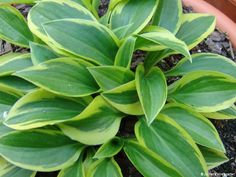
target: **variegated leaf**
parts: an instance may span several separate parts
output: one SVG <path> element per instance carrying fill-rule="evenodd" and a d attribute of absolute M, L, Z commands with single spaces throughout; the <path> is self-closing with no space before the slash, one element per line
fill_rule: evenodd
<path fill-rule="evenodd" d="M 156 26 L 162 27 L 173 33 L 176 33 L 181 25 L 182 13 L 182 4 L 181 0 L 159 0 L 158 6 L 153 18 L 152 24 Z"/>
<path fill-rule="evenodd" d="M 30 54 L 18 54 L 16 57 L 16 54 L 11 54 L 10 52 L 10 54 L 3 56 L 0 57 L 0 76 L 5 76 L 10 75 L 17 71 L 19 71 L 26 68 L 31 67 L 33 65 L 32 63 Z"/>
<path fill-rule="evenodd" d="M 112 139 L 101 146 L 97 151 L 93 158 L 100 159 L 107 158 L 111 158 L 120 152 L 123 147 L 124 143 L 124 141 L 120 138 L 116 137 Z"/>
<path fill-rule="evenodd" d="M 113 159 L 100 159 L 102 160 L 95 161 L 91 166 L 89 169 L 88 177 L 123 177 L 121 170 L 119 166 L 115 160 Z"/>
<path fill-rule="evenodd" d="M 152 123 L 165 104 L 167 97 L 167 85 L 165 77 L 163 73 L 158 67 L 154 67 L 147 73 L 145 73 L 145 69 L 144 69 L 143 65 L 139 65 L 136 71 L 135 82 L 136 80 L 136 86 L 139 98 L 140 101 L 147 121 L 149 125 Z"/>
<path fill-rule="evenodd" d="M 15 8 L 9 5 L 1 5 L 0 8 L 0 25 L 1 23 L 0 30 L 0 39 L 3 39 L 9 42 L 22 47 L 29 47 L 29 42 L 35 40 L 33 35 L 30 31 L 28 27 L 25 19 L 23 15 Z"/>
<path fill-rule="evenodd" d="M 186 75 L 181 79 L 170 86 L 169 90 L 169 94 L 168 96 L 170 100 L 174 100 L 177 102 L 182 103 L 188 105 L 192 107 L 196 110 L 200 112 L 213 112 L 229 108 L 236 100 L 236 79 L 228 75 L 222 74 L 217 72 L 209 71 L 199 71 L 201 72 L 196 71 Z"/>
<path fill-rule="evenodd" d="M 44 171 L 44 172 L 60 170 L 60 169 L 65 168 L 71 165 L 76 162 L 79 157 L 81 152 L 84 148 L 84 145 L 74 141 L 64 135 L 59 131 L 55 130 L 39 129 L 34 130 L 26 131 L 19 131 L 21 132 L 16 131 L 1 137 L 0 138 L 0 155 L 4 157 L 8 161 L 17 166 L 22 168 L 34 171 Z"/>
<path fill-rule="evenodd" d="M 61 124 L 59 124 L 59 126 L 64 133 L 72 139 L 80 142 L 87 145 L 97 145 L 102 144 L 108 141 L 114 137 L 117 133 L 119 129 L 120 125 L 121 119 L 124 115 L 109 105 L 101 96 L 97 96 L 83 112 L 72 121 Z"/>
<path fill-rule="evenodd" d="M 182 177 L 176 168 L 174 167 L 168 162 L 163 158 L 157 154 L 145 147 L 136 142 L 131 141 L 127 141 L 124 146 L 124 150 L 129 159 L 136 168 L 143 176 L 148 177 L 153 177 L 154 174 L 158 175 L 162 177 Z"/>
<path fill-rule="evenodd" d="M 11 164 L 4 159 L 5 158 L 0 157 L 0 176 L 3 177 L 35 177 L 36 173 L 37 172 L 35 172 L 28 170 L 17 167 Z"/>
<path fill-rule="evenodd" d="M 182 59 L 177 65 L 176 67 L 175 67 L 171 70 L 165 73 L 166 76 L 182 76 L 187 74 L 191 72 L 198 71 L 214 71 L 219 72 L 230 75 L 231 76 L 235 78 L 236 78 L 236 63 L 225 57 L 220 55 L 208 53 L 203 53 L 201 54 L 196 54 L 192 55 L 192 62 L 189 62 L 187 58 Z"/>
<path fill-rule="evenodd" d="M 110 24 L 111 28 L 116 35 L 117 35 L 119 39 L 125 38 L 131 35 L 132 34 L 136 34 L 138 33 L 148 24 L 156 10 L 158 2 L 158 0 L 150 0 L 146 1 L 134 0 L 128 0 L 124 1 L 121 1 L 116 5 L 112 11 L 110 20 Z"/>
<path fill-rule="evenodd" d="M 68 121 L 79 115 L 86 107 L 90 102 L 93 99 L 89 97 L 85 97 L 77 99 L 72 99 L 64 98 L 48 92 L 40 89 L 32 92 L 24 96 L 13 106 L 8 114 L 6 119 L 4 119 L 4 123 L 8 126 L 14 129 L 22 130 L 29 129 L 46 126 L 47 125 L 51 125 L 56 124 L 62 122 Z"/>
<path fill-rule="evenodd" d="M 128 69 L 123 67 L 113 66 L 95 66 L 93 67 L 89 67 L 88 69 L 93 76 L 96 81 L 103 91 L 107 91 L 115 88 L 134 80 L 134 73 Z"/>
<path fill-rule="evenodd" d="M 194 177 L 198 176 L 202 173 L 207 174 L 208 172 L 206 163 L 200 151 L 193 140 L 185 130 L 179 126 L 176 122 L 169 118 L 160 114 L 155 121 L 149 126 L 143 118 L 135 126 L 135 133 L 138 140 L 141 144 L 145 146 L 166 160 L 174 166 L 176 170 L 178 170 L 183 177 Z"/>
<path fill-rule="evenodd" d="M 113 34 L 111 30 L 100 24 L 90 20 L 72 19 L 65 19 L 59 20 L 49 22 L 43 25 L 44 29 L 48 35 L 48 39 L 58 48 L 71 54 L 85 59 L 96 63 L 102 65 L 113 65 L 118 48 L 119 41 L 118 41 L 117 37 Z"/>
<path fill-rule="evenodd" d="M 51 50 L 51 49 L 46 46 L 36 43 L 31 42 L 30 44 L 31 58 L 34 65 L 36 65 L 42 63 L 51 59 L 54 59 L 60 57 L 55 53 Z"/>
<path fill-rule="evenodd" d="M 60 58 L 51 60 L 18 72 L 14 74 L 14 75 L 22 78 L 36 85 L 37 86 L 54 93 L 66 96 L 73 97 L 80 97 L 90 95 L 94 93 L 98 92 L 99 88 L 92 76 L 89 72 L 87 68 L 93 66 L 93 65 L 87 62 L 80 59 L 72 58 Z"/>
<path fill-rule="evenodd" d="M 163 114 L 167 116 L 175 121 L 188 132 L 195 142 L 203 146 L 218 150 L 218 151 L 225 152 L 225 149 L 223 144 L 216 129 L 212 123 L 206 118 L 199 113 L 189 107 L 180 104 L 174 103 L 170 103 L 172 104 L 167 104 L 161 112 Z"/>
<path fill-rule="evenodd" d="M 102 95 L 106 101 L 107 101 L 114 107 L 120 111 L 131 115 L 144 115 L 143 110 L 140 102 L 139 99 L 135 84 L 135 81 L 132 81 L 125 84 L 108 91 L 102 93 Z"/>

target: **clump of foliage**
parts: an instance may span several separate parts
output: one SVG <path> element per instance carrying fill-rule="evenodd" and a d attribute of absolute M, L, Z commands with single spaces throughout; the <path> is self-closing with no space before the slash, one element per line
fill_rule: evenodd
<path fill-rule="evenodd" d="M 235 119 L 236 111 L 234 104 L 236 97 L 236 64 L 224 57 L 215 54 L 205 53 L 191 55 L 189 51 L 210 34 L 215 29 L 215 18 L 211 16 L 202 14 L 182 14 L 181 0 L 111 0 L 107 13 L 103 17 L 99 18 L 97 13 L 99 4 L 98 0 L 43 0 L 39 1 L 27 0 L 0 0 L 0 38 L 18 46 L 29 48 L 30 53 L 11 53 L 0 57 L 0 114 L 1 118 L 0 131 L 0 176 L 23 177 L 33 177 L 38 171 L 43 172 L 60 171 L 58 177 L 122 177 L 122 172 L 114 158 L 120 151 L 124 151 L 128 158 L 142 175 L 146 177 L 199 177 L 202 173 L 207 175 L 208 170 L 226 161 L 225 149 L 215 128 L 209 119 Z M 135 115 L 138 120 L 135 125 L 135 137 L 118 137 L 121 119 L 132 119 Z M 183 54 L 183 59 L 170 71 L 163 71 L 155 65 L 172 54 Z M 133 52 L 139 49 L 148 52 L 144 61 L 134 72 L 130 68 Z M 32 3 L 33 6 L 28 15 L 27 21 L 16 8 L 9 4 Z M 177 75 L 180 79 L 168 86 L 167 78 Z"/>

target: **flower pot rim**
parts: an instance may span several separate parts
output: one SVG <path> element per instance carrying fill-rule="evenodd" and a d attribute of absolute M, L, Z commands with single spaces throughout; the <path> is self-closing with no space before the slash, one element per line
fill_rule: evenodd
<path fill-rule="evenodd" d="M 227 33 L 227 34 L 229 37 L 229 39 L 234 47 L 236 48 L 236 23 L 234 22 L 227 16 L 222 12 L 207 2 L 203 0 L 182 0 L 182 1 L 185 6 L 189 6 L 192 7 L 195 12 L 200 13 L 205 13 L 216 16 L 217 22 L 217 29 L 218 27 L 220 31 Z"/>

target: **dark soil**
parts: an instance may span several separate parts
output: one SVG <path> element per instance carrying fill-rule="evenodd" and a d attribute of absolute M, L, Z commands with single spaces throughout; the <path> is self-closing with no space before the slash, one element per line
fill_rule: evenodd
<path fill-rule="evenodd" d="M 222 174 L 225 173 L 234 173 L 236 177 L 236 120 L 216 121 L 214 119 L 213 123 L 216 127 L 225 146 L 229 160 L 228 162 L 210 171 L 212 173 Z M 191 53 L 196 53 L 207 52 L 216 53 L 227 57 L 231 59 L 236 62 L 236 53 L 233 49 L 231 44 L 227 37 L 227 35 L 221 32 L 216 29 L 213 34 L 192 50 L 191 49 Z M 115 158 L 121 167 L 124 177 L 142 177 L 142 176 L 129 161 L 123 151 L 121 153 Z M 126 137 L 134 137 L 134 125 L 137 120 L 135 117 L 130 117 L 126 119 L 123 119 L 119 133 L 119 136 Z M 180 55 L 176 55 L 162 61 L 158 66 L 164 70 L 168 70 L 175 66 L 182 57 Z M 18 52 L 25 52 L 26 50 L 7 43 L 1 40 L 0 41 L 0 55 L 7 53 L 11 51 Z M 141 51 L 135 51 L 134 57 L 131 68 L 134 70 L 138 63 L 143 62 L 145 55 L 145 53 Z M 106 11 L 109 1 L 110 0 L 101 0 L 101 5 L 99 9 L 99 15 L 102 16 Z M 18 5 L 17 8 L 26 16 L 30 8 L 29 6 L 23 5 Z M 57 176 L 57 171 L 52 173 L 38 173 L 36 177 L 52 177 Z M 188 13 L 192 11 L 191 8 L 184 8 L 184 12 Z M 170 78 L 169 81 L 170 83 L 174 81 L 179 78 Z M 224 175 L 217 175 L 220 176 L 224 177 Z"/>

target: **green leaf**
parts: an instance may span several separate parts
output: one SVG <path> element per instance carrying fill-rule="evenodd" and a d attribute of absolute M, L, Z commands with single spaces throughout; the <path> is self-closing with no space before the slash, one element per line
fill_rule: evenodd
<path fill-rule="evenodd" d="M 92 5 L 92 6 L 96 11 L 97 13 L 99 11 L 99 7 L 101 4 L 100 0 L 91 0 L 92 2 L 91 1 Z"/>
<path fill-rule="evenodd" d="M 161 177 L 182 177 L 176 169 L 169 163 L 164 159 L 157 154 L 141 145 L 135 142 L 130 141 L 126 141 L 128 142 L 125 142 L 124 150 L 129 159 L 136 168 L 143 176 L 148 177 L 153 177 L 154 174 L 158 174 Z"/>
<path fill-rule="evenodd" d="M 136 86 L 139 98 L 140 101 L 147 121 L 149 125 L 151 124 L 163 107 L 166 101 L 167 97 L 167 85 L 165 77 L 161 70 L 157 67 L 152 68 L 149 72 L 145 74 L 144 66 L 140 65 L 139 65 L 136 71 L 135 82 L 136 80 Z"/>
<path fill-rule="evenodd" d="M 19 132 L 17 131 L 6 135 L 0 138 L 0 154 L 8 161 L 13 164 L 22 168 L 31 170 L 36 171 L 44 171 L 42 172 L 55 171 L 67 167 L 73 164 L 79 158 L 80 154 L 84 147 L 85 146 L 77 142 L 73 141 L 64 135 L 60 132 L 55 130 L 47 130 L 39 129 L 37 130 L 23 131 Z"/>
<path fill-rule="evenodd" d="M 142 49 L 150 51 L 155 50 L 155 46 L 153 50 L 152 48 L 154 47 L 150 46 L 149 47 L 149 48 L 146 48 L 146 41 L 147 42 L 151 42 L 155 44 L 158 44 L 158 47 L 160 47 L 159 45 L 166 47 L 174 51 L 183 55 L 187 58 L 191 60 L 191 56 L 188 49 L 187 45 L 182 41 L 178 39 L 171 33 L 165 29 L 164 28 L 154 27 L 150 27 L 150 32 L 146 32 L 137 36 L 139 36 L 138 40 L 137 38 L 136 47 Z M 148 44 L 147 46 L 148 47 Z"/>
<path fill-rule="evenodd" d="M 30 54 L 26 53 L 28 54 L 22 54 L 18 56 L 17 56 L 10 54 L 6 56 L 0 57 L 0 76 L 3 76 L 10 75 L 15 72 L 29 67 L 33 65 L 31 59 Z"/>
<path fill-rule="evenodd" d="M 225 155 L 224 153 L 205 147 L 201 146 L 198 148 L 202 151 L 201 152 L 205 159 L 208 166 L 208 169 L 211 169 L 221 165 L 222 164 L 228 161 L 229 160 Z"/>
<path fill-rule="evenodd" d="M 36 174 L 36 172 L 31 171 L 20 168 L 15 166 L 11 164 L 1 157 L 0 158 L 0 176 L 3 177 L 34 177 Z"/>
<path fill-rule="evenodd" d="M 214 71 L 219 72 L 230 75 L 231 76 L 235 78 L 236 78 L 236 66 L 235 62 L 227 58 L 220 55 L 208 53 L 202 53 L 200 54 L 196 54 L 192 55 L 192 62 L 190 63 L 187 58 L 182 59 L 177 65 L 176 67 L 175 67 L 171 70 L 166 72 L 165 75 L 168 76 L 180 76 L 185 75 L 191 72 L 198 71 Z"/>
<path fill-rule="evenodd" d="M 217 131 L 212 123 L 206 118 L 199 113 L 198 113 L 194 110 L 186 106 L 180 104 L 174 103 L 172 104 L 167 104 L 164 108 L 161 113 L 167 116 L 175 121 L 188 132 L 195 142 L 203 146 L 218 150 L 218 151 L 225 152 L 225 149 L 223 144 L 219 136 Z"/>
<path fill-rule="evenodd" d="M 21 94 L 20 94 L 16 92 L 15 91 L 0 85 L 0 121 L 5 118 L 8 112 L 18 99 L 20 98 Z"/>
<path fill-rule="evenodd" d="M 102 144 L 108 141 L 114 137 L 117 133 L 120 125 L 121 119 L 124 115 L 109 105 L 101 96 L 97 96 L 89 106 L 78 116 L 73 121 L 67 122 L 63 124 L 59 124 L 59 126 L 64 133 L 72 139 L 80 142 L 87 145 L 97 145 Z"/>
<path fill-rule="evenodd" d="M 119 86 L 127 83 L 130 81 L 134 80 L 134 73 L 128 69 L 126 68 L 115 66 L 97 66 L 93 67 L 89 67 L 88 69 L 93 76 L 96 81 L 103 91 L 105 91 L 113 89 Z"/>
<path fill-rule="evenodd" d="M 236 106 L 234 105 L 226 109 L 215 112 L 207 113 L 201 113 L 208 118 L 215 119 L 220 119 L 218 120 L 224 119 L 222 120 L 227 119 L 236 119 Z"/>
<path fill-rule="evenodd" d="M 200 112 L 213 112 L 224 109 L 229 108 L 236 100 L 236 79 L 231 77 L 227 75 L 221 74 L 217 72 L 203 71 L 199 72 L 193 72 L 186 75 L 181 79 L 170 86 L 169 95 L 168 95 L 170 100 L 174 100 L 177 102 L 182 103 L 188 105 L 192 107 L 196 110 Z"/>
<path fill-rule="evenodd" d="M 68 18 L 83 19 L 90 20 L 96 22 L 96 20 L 90 12 L 85 8 L 79 4 L 75 2 L 66 0 L 59 0 L 61 1 L 55 0 L 43 0 L 45 1 L 41 1 L 34 6 L 33 7 L 30 11 L 28 15 L 28 24 L 31 31 L 41 39 L 45 42 L 49 43 L 48 42 L 48 39 L 46 34 L 44 30 L 43 29 L 43 24 L 55 20 Z"/>
<path fill-rule="evenodd" d="M 216 19 L 214 16 L 210 16 L 206 14 L 202 14 L 196 13 L 198 14 L 191 13 L 189 14 L 184 14 L 182 17 L 182 24 L 177 34 L 176 35 L 177 38 L 183 41 L 188 45 L 189 49 L 191 49 L 196 46 L 202 41 L 206 38 L 214 31 L 216 23 Z"/>
<path fill-rule="evenodd" d="M 121 170 L 119 166 L 114 159 L 103 159 L 94 162 L 89 169 L 88 177 L 123 177 Z"/>
<path fill-rule="evenodd" d="M 161 39 L 160 42 L 156 41 L 154 37 L 155 37 L 155 34 L 146 38 L 143 38 L 137 35 L 138 37 L 138 41 L 137 39 L 135 49 L 138 50 L 149 51 L 149 52 L 154 51 L 158 51 L 163 50 L 169 47 L 162 45 L 160 44 L 161 41 L 168 42 L 162 39 L 164 38 L 162 37 L 161 36 L 162 41 Z M 156 33 L 161 30 L 164 32 L 168 32 L 166 33 L 171 34 L 172 37 L 174 37 L 174 40 L 179 40 L 177 39 L 176 39 L 174 35 L 165 29 L 160 27 L 154 26 L 148 26 L 143 30 L 142 31 L 140 35 L 150 33 Z M 180 42 L 182 43 L 181 40 Z M 150 53 L 146 53 L 148 54 Z"/>
<path fill-rule="evenodd" d="M 72 119 L 81 113 L 86 107 L 89 103 L 92 98 L 87 98 L 87 97 L 79 99 L 70 99 L 61 97 L 40 89 L 27 94 L 20 99 L 11 109 L 7 117 L 4 121 L 6 125 L 14 129 L 21 130 L 29 129 L 46 126 L 47 125 L 51 125 L 67 121 Z"/>
<path fill-rule="evenodd" d="M 144 114 L 142 108 L 138 95 L 135 84 L 135 81 L 132 81 L 108 91 L 102 93 L 102 95 L 106 101 L 107 101 L 114 107 L 120 111 L 131 115 L 142 115 Z"/>
<path fill-rule="evenodd" d="M 34 41 L 34 37 L 30 31 L 28 27 L 25 19 L 21 13 L 15 8 L 11 6 L 5 5 L 1 5 L 0 8 L 0 25 L 1 23 L 0 32 L 0 39 L 6 40 L 7 41 L 13 44 L 23 47 L 29 47 L 29 43 L 30 41 Z"/>
<path fill-rule="evenodd" d="M 2 120 L 0 118 L 0 139 L 3 135 L 4 136 L 14 131 L 16 131 L 12 129 L 3 124 Z"/>
<path fill-rule="evenodd" d="M 113 10 L 116 6 L 118 4 L 122 1 L 124 0 L 110 0 L 108 8 L 108 12 L 109 11 Z"/>
<path fill-rule="evenodd" d="M 112 11 L 110 19 L 110 24 L 111 28 L 113 31 L 118 37 L 120 39 L 126 38 L 132 34 L 136 34 L 138 33 L 148 24 L 156 10 L 158 2 L 158 0 L 150 0 L 146 1 L 134 0 L 128 0 L 124 1 L 120 1 L 120 3 L 116 5 Z"/>
<path fill-rule="evenodd" d="M 106 158 L 110 158 L 116 155 L 120 152 L 123 147 L 124 143 L 123 140 L 117 137 L 116 137 L 112 139 L 101 146 L 97 151 L 93 158 L 100 159 Z"/>
<path fill-rule="evenodd" d="M 128 68 L 130 68 L 131 60 L 132 62 L 133 53 L 135 49 L 136 37 L 132 36 L 129 36 L 122 44 L 119 49 L 116 55 L 115 62 L 115 66 L 120 66 Z"/>
<path fill-rule="evenodd" d="M 158 117 L 150 126 L 142 119 L 135 125 L 135 133 L 137 138 L 140 143 L 150 149 L 173 165 L 181 174 L 181 176 L 186 177 L 194 177 L 198 176 L 202 173 L 207 174 L 207 167 L 203 157 L 200 151 L 193 140 L 184 129 L 179 126 L 176 122 L 169 118 L 160 114 Z"/>
<path fill-rule="evenodd" d="M 80 59 L 70 58 L 57 58 L 59 59 L 50 60 L 41 64 L 29 68 L 25 70 L 20 71 L 14 74 L 14 75 L 22 78 L 40 87 L 53 93 L 71 97 L 80 97 L 89 95 L 98 92 L 99 88 L 92 76 L 87 69 L 87 67 L 93 66 L 93 65 Z"/>
<path fill-rule="evenodd" d="M 31 91 L 35 89 L 36 87 L 32 84 L 31 83 L 24 80 L 20 78 L 13 76 L 7 76 L 3 77 L 0 77 L 0 86 L 2 86 L 11 90 L 13 90 L 19 94 L 22 95 Z"/>
<path fill-rule="evenodd" d="M 158 6 L 153 18 L 152 24 L 156 26 L 162 27 L 173 33 L 176 33 L 181 25 L 182 11 L 182 4 L 181 0 L 159 0 Z"/>
<path fill-rule="evenodd" d="M 118 40 L 114 34 L 109 29 L 102 25 L 98 23 L 92 21 L 86 20 L 62 19 L 64 20 L 59 20 L 50 22 L 43 25 L 44 29 L 48 36 L 50 41 L 57 47 L 76 56 L 81 57 L 85 59 L 96 63 L 102 65 L 113 65 L 118 48 Z"/>
<path fill-rule="evenodd" d="M 176 36 L 179 40 L 181 40 L 186 43 L 189 49 L 191 49 L 197 45 L 206 38 L 214 31 L 215 27 L 216 20 L 214 16 L 210 16 L 205 14 L 185 14 L 183 15 L 182 16 L 182 24 Z M 173 50 L 168 49 L 160 51 L 149 53 L 145 60 L 145 68 L 150 68 L 163 59 L 175 53 Z M 195 27 L 197 26 L 198 28 Z"/>
<path fill-rule="evenodd" d="M 84 162 L 83 163 L 85 174 L 85 176 L 87 176 L 89 172 L 90 169 L 89 169 L 92 164 L 97 160 L 93 159 L 93 155 L 94 156 L 96 151 L 95 151 L 94 147 L 90 146 L 90 147 L 86 149 Z"/>
<path fill-rule="evenodd" d="M 51 49 L 43 45 L 36 43 L 31 42 L 30 44 L 31 58 L 34 65 L 37 65 L 44 62 L 49 60 L 52 59 L 58 58 L 58 55 L 54 53 Z"/>
<path fill-rule="evenodd" d="M 83 160 L 82 156 L 81 156 L 78 161 L 71 166 L 67 168 L 61 170 L 58 175 L 57 177 L 85 177 L 85 173 L 83 163 L 82 159 Z"/>
<path fill-rule="evenodd" d="M 22 53 L 19 53 L 15 52 L 17 53 L 9 52 L 11 53 L 7 53 L 5 54 L 0 56 L 0 61 L 3 62 L 4 62 L 12 58 L 14 58 L 22 55 Z"/>

